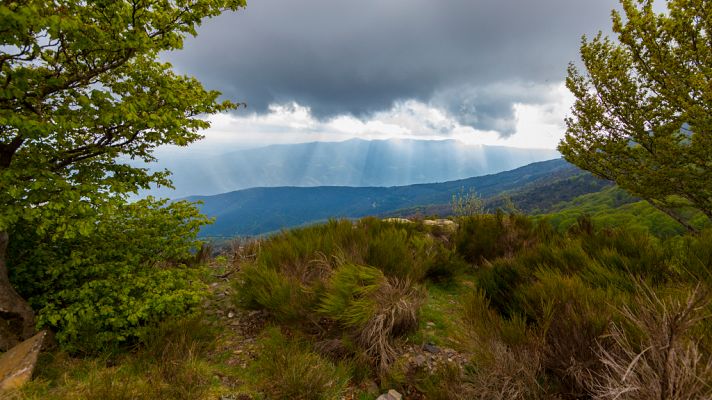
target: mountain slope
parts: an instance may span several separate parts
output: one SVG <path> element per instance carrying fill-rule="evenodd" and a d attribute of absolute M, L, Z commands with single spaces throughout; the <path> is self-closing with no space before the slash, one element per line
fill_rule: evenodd
<path fill-rule="evenodd" d="M 212 196 L 197 196 L 186 198 L 192 201 L 202 201 L 201 209 L 203 213 L 216 218 L 216 223 L 203 229 L 202 236 L 214 236 L 254 235 L 332 218 L 353 218 L 371 215 L 384 215 L 394 211 L 412 207 L 433 204 L 447 204 L 453 194 L 462 189 L 475 189 L 482 197 L 489 197 L 538 183 L 559 181 L 584 173 L 562 159 L 533 163 L 511 171 L 454 181 L 394 187 L 320 187 L 304 188 L 296 187 L 254 188 Z"/>
<path fill-rule="evenodd" d="M 467 145 L 454 140 L 366 140 L 355 139 L 342 142 L 319 142 L 283 145 L 273 145 L 261 148 L 206 155 L 184 154 L 159 154 L 159 163 L 149 166 L 155 170 L 167 169 L 173 172 L 172 179 L 177 190 L 158 188 L 151 191 L 154 196 L 175 198 L 193 195 L 212 195 L 252 187 L 307 186 L 392 186 L 445 181 L 501 172 L 539 161 L 560 157 L 556 150 Z"/>

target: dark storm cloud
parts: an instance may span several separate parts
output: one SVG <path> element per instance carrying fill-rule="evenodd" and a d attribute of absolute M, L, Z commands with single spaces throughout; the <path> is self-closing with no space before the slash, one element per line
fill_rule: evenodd
<path fill-rule="evenodd" d="M 567 63 L 576 59 L 581 35 L 609 29 L 610 11 L 618 3 L 614 0 L 365 0 L 359 2 L 342 0 L 251 0 L 245 10 L 221 16 L 204 24 L 197 39 L 188 40 L 184 50 L 166 56 L 180 71 L 195 75 L 209 87 L 221 90 L 228 99 L 247 102 L 250 108 L 262 112 L 270 103 L 295 101 L 310 107 L 315 115 L 324 117 L 347 113 L 361 115 L 389 108 L 396 100 L 415 99 L 444 108 L 465 124 L 481 129 L 494 129 L 505 135 L 514 131 L 513 103 L 544 103 L 540 88 L 563 80 Z"/>

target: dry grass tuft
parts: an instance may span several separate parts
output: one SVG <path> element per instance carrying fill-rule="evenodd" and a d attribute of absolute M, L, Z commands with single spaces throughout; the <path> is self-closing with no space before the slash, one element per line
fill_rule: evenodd
<path fill-rule="evenodd" d="M 418 311 L 425 298 L 425 291 L 413 285 L 406 279 L 390 278 L 380 286 L 375 295 L 377 307 L 374 313 L 360 330 L 357 336 L 358 343 L 375 362 L 381 371 L 385 371 L 396 358 L 396 352 L 393 343 L 393 338 L 418 329 Z"/>
<path fill-rule="evenodd" d="M 712 399 L 712 357 L 704 352 L 689 332 L 698 324 L 709 317 L 702 312 L 710 303 L 709 293 L 698 286 L 683 299 L 661 299 L 650 287 L 639 285 L 639 295 L 635 307 L 623 307 L 620 311 L 629 327 L 612 323 L 607 339 L 611 346 L 599 345 L 599 356 L 605 368 L 592 385 L 593 398 L 630 400 L 655 399 L 675 400 L 690 399 Z"/>
<path fill-rule="evenodd" d="M 507 400 L 526 399 L 531 400 L 552 398 L 541 385 L 542 365 L 541 355 L 536 348 L 522 348 L 514 349 L 498 340 L 491 340 L 484 344 L 489 355 L 486 363 L 481 362 L 476 370 L 472 371 L 467 378 L 467 395 L 461 398 L 489 400 Z"/>
<path fill-rule="evenodd" d="M 529 329 L 523 320 L 516 318 L 505 320 L 490 308 L 489 302 L 481 290 L 476 290 L 463 298 L 463 324 L 459 339 L 466 349 L 473 357 L 473 367 L 467 370 L 460 387 L 461 395 L 452 398 L 461 399 L 552 399 L 542 384 L 542 378 L 544 374 L 541 333 Z"/>

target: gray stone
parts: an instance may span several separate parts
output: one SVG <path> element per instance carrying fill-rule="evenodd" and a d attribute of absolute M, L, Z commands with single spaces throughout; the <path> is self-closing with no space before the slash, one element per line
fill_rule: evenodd
<path fill-rule="evenodd" d="M 400 393 L 393 389 L 392 389 L 388 391 L 388 395 L 391 399 L 392 400 L 402 400 L 402 396 Z"/>
<path fill-rule="evenodd" d="M 16 389 L 22 386 L 30 380 L 37 361 L 37 359 L 47 333 L 46 331 L 42 331 L 31 338 L 24 341 L 11 349 L 0 356 L 0 391 L 5 390 Z"/>
<path fill-rule="evenodd" d="M 386 393 L 379 396 L 376 400 L 402 400 L 402 396 L 400 393 L 393 389 L 391 389 Z"/>
<path fill-rule="evenodd" d="M 432 344 L 428 343 L 423 346 L 423 350 L 424 350 L 427 352 L 434 354 L 438 354 L 440 351 L 440 349 L 436 346 Z"/>
<path fill-rule="evenodd" d="M 417 356 L 416 356 L 414 360 L 416 366 L 418 367 L 422 367 L 426 362 L 426 357 L 421 354 Z"/>

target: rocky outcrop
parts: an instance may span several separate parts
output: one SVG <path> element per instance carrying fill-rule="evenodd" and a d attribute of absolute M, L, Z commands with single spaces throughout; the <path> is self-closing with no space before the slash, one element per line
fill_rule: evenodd
<path fill-rule="evenodd" d="M 0 356 L 0 391 L 7 390 L 16 389 L 20 387 L 30 380 L 36 364 L 38 357 L 46 336 L 46 331 L 43 331 L 19 344 Z"/>
<path fill-rule="evenodd" d="M 9 238 L 7 232 L 0 231 L 0 351 L 5 351 L 16 345 L 21 341 L 30 337 L 35 333 L 34 313 L 30 306 L 23 298 L 19 296 L 10 283 L 8 275 L 8 270 L 6 262 L 6 255 Z"/>
<path fill-rule="evenodd" d="M 402 396 L 398 391 L 391 389 L 386 393 L 379 396 L 376 400 L 402 400 Z"/>

